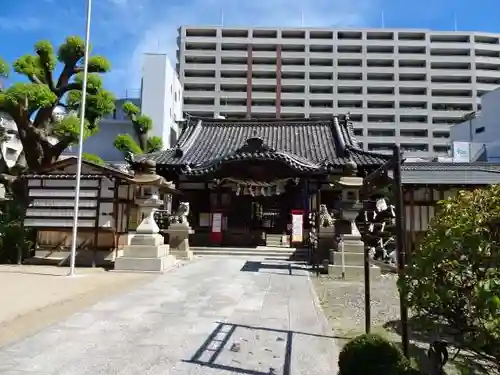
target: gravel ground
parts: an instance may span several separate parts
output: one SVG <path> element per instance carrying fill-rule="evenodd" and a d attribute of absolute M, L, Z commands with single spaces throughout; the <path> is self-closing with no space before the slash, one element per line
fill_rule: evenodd
<path fill-rule="evenodd" d="M 334 280 L 326 277 L 314 278 L 313 276 L 314 284 L 326 316 L 329 321 L 333 331 L 340 336 L 353 337 L 364 332 L 365 326 L 365 316 L 364 283 L 358 282 Z M 383 329 L 382 325 L 387 322 L 399 319 L 399 297 L 396 284 L 397 276 L 390 274 L 382 276 L 371 282 L 371 314 L 373 331 L 376 332 L 391 334 Z"/>
<path fill-rule="evenodd" d="M 332 333 L 336 338 L 341 348 L 348 340 L 358 335 L 363 334 L 365 330 L 364 283 L 357 281 L 341 281 L 326 277 L 311 276 L 314 286 L 319 298 L 324 312 L 332 329 Z M 400 335 L 392 330 L 383 327 L 385 323 L 392 321 L 398 321 L 400 317 L 399 296 L 396 283 L 398 275 L 390 274 L 384 274 L 371 282 L 371 311 L 372 333 L 377 333 L 398 344 L 402 341 Z M 471 374 L 499 374 L 493 371 L 486 372 L 481 363 L 473 360 L 467 353 L 462 353 L 453 361 L 449 361 L 445 367 L 446 375 Z M 414 341 L 410 341 L 410 356 L 414 365 L 420 368 L 425 374 L 428 370 L 426 353 L 429 343 Z M 450 349 L 450 358 L 454 356 L 456 349 Z"/>

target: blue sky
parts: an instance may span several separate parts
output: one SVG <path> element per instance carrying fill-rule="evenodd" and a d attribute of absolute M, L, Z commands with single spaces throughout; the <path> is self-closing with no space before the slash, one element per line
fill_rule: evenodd
<path fill-rule="evenodd" d="M 138 89 L 141 65 L 141 57 L 144 52 L 166 52 L 175 60 L 176 31 L 178 26 L 195 24 L 220 25 L 223 20 L 225 26 L 300 26 L 303 18 L 304 26 L 317 27 L 382 27 L 382 12 L 386 28 L 397 28 L 401 27 L 427 29 L 453 30 L 455 13 L 459 30 L 470 30 L 500 33 L 500 0 L 421 0 L 417 1 L 399 0 L 93 0 L 93 12 L 91 36 L 94 53 L 103 54 L 110 59 L 114 70 L 106 77 L 106 85 L 119 97 Z M 0 55 L 10 62 L 22 55 L 31 51 L 35 42 L 41 39 L 48 39 L 57 45 L 68 35 L 84 35 L 86 0 L 3 0 L 0 15 Z"/>

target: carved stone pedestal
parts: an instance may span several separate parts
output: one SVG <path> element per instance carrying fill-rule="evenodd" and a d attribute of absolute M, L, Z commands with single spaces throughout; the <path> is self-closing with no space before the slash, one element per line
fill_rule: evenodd
<path fill-rule="evenodd" d="M 193 253 L 190 249 L 189 240 L 189 235 L 194 233 L 194 231 L 188 224 L 184 223 L 173 223 L 167 228 L 166 232 L 169 236 L 170 253 L 179 259 L 183 259 L 190 260 L 194 257 Z"/>
<path fill-rule="evenodd" d="M 130 244 L 124 248 L 123 255 L 115 260 L 115 271 L 146 272 L 162 272 L 174 265 L 176 261 L 175 257 L 169 253 L 169 245 L 165 245 L 163 236 L 159 232 L 159 228 L 154 219 L 154 208 L 158 206 L 158 200 L 153 199 L 141 201 L 141 208 L 145 214 L 145 218 L 137 228 L 136 233 L 131 239 Z"/>

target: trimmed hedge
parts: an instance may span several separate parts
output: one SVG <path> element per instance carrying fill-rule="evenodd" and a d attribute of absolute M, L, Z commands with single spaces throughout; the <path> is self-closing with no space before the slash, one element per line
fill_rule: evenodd
<path fill-rule="evenodd" d="M 389 341 L 379 335 L 373 334 L 363 334 L 349 341 L 343 348 L 339 356 L 339 375 L 406 375 L 419 373 L 418 371 L 411 368 L 410 363 L 399 349 Z"/>

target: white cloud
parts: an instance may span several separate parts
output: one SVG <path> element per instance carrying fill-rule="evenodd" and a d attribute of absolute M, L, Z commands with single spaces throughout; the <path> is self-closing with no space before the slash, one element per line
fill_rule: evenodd
<path fill-rule="evenodd" d="M 217 25 L 250 27 L 267 26 L 298 27 L 302 25 L 308 27 L 361 27 L 366 25 L 374 15 L 378 13 L 377 5 L 381 0 L 228 0 L 188 0 L 180 1 L 144 0 L 140 1 L 120 0 L 107 0 L 106 5 L 110 15 L 101 31 L 113 29 L 115 35 L 126 33 L 131 43 L 130 47 L 122 51 L 116 61 L 111 78 L 112 86 L 118 84 L 122 87 L 135 88 L 139 87 L 143 54 L 149 52 L 159 52 L 168 54 L 173 64 L 175 64 L 177 43 L 177 28 L 182 25 Z"/>

